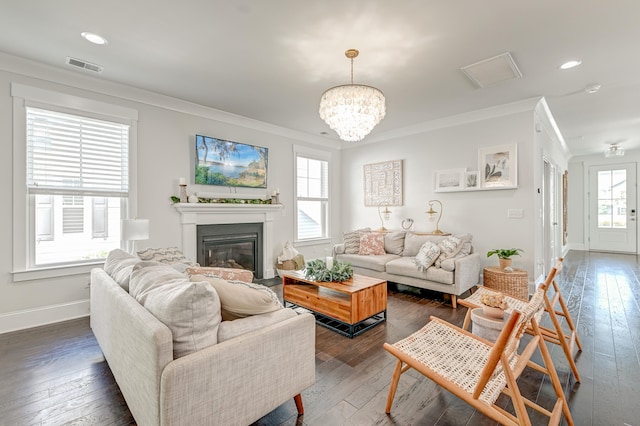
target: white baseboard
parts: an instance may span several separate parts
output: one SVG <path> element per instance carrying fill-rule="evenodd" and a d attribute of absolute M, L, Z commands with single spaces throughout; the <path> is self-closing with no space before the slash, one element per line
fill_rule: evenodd
<path fill-rule="evenodd" d="M 39 308 L 12 312 L 0 315 L 0 334 L 40 326 L 87 316 L 89 316 L 90 304 L 88 299 L 74 302 L 56 305 L 52 305 Z"/>

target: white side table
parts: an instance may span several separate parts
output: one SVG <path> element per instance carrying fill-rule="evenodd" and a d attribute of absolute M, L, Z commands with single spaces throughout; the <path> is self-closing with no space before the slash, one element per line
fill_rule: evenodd
<path fill-rule="evenodd" d="M 485 315 L 482 308 L 476 308 L 471 310 L 472 333 L 485 339 L 495 342 L 503 327 L 505 318 L 507 318 L 509 314 L 505 313 L 505 317 L 501 319 Z"/>

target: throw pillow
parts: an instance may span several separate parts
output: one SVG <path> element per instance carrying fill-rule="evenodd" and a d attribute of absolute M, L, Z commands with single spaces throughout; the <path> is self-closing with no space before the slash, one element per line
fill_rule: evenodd
<path fill-rule="evenodd" d="M 440 254 L 440 247 L 432 242 L 428 241 L 422 245 L 414 259 L 414 262 L 420 271 L 424 271 L 428 268 L 433 264 Z"/>
<path fill-rule="evenodd" d="M 440 266 L 439 267 L 449 272 L 453 272 L 455 269 L 455 260 L 469 255 L 471 252 L 471 242 L 463 242 L 461 250 L 452 258 L 445 259 L 440 262 L 440 259 L 436 260 L 436 267 Z"/>
<path fill-rule="evenodd" d="M 103 269 L 125 290 L 129 292 L 130 277 L 134 266 L 141 261 L 141 259 L 120 249 L 115 249 L 108 253 Z"/>
<path fill-rule="evenodd" d="M 405 238 L 405 232 L 389 232 L 384 235 L 384 248 L 385 252 L 390 254 L 401 255 L 403 254 Z"/>
<path fill-rule="evenodd" d="M 193 282 L 200 282 L 205 281 L 211 284 L 215 289 L 220 298 L 222 318 L 224 321 L 256 315 L 275 311 L 283 307 L 276 294 L 266 286 L 238 281 L 227 281 L 213 276 L 199 275 L 194 275 L 189 278 Z"/>
<path fill-rule="evenodd" d="M 253 280 L 253 272 L 248 270 L 233 268 L 211 267 L 188 267 L 185 272 L 189 275 L 204 275 L 217 277 L 226 280 L 236 280 L 251 283 Z"/>
<path fill-rule="evenodd" d="M 370 232 L 370 228 L 364 228 L 358 230 L 347 232 L 343 234 L 345 248 L 345 254 L 358 254 L 360 246 L 360 238 L 362 233 Z"/>
<path fill-rule="evenodd" d="M 462 239 L 455 236 L 450 236 L 439 243 L 441 253 L 437 260 L 436 259 L 435 266 L 440 269 L 443 260 L 454 258 L 462 248 L 463 244 Z"/>
<path fill-rule="evenodd" d="M 166 248 L 150 248 L 143 250 L 137 252 L 138 257 L 143 260 L 150 261 L 154 261 L 167 264 L 184 264 L 192 266 L 199 266 L 198 264 L 186 258 L 182 252 L 176 247 L 170 247 Z"/>
<path fill-rule="evenodd" d="M 181 282 L 176 282 L 155 287 L 145 294 L 143 306 L 160 321 L 164 323 L 172 332 L 174 359 L 178 358 L 214 345 L 218 342 L 218 329 L 221 321 L 220 306 L 220 300 L 215 290 L 207 282 L 190 282 L 184 277 Z"/>
<path fill-rule="evenodd" d="M 147 293 L 157 287 L 169 284 L 179 285 L 184 283 L 186 279 L 185 275 L 175 270 L 169 265 L 151 261 L 139 261 L 133 268 L 131 275 L 129 287 L 129 294 L 144 305 Z"/>
<path fill-rule="evenodd" d="M 384 234 L 376 233 L 362 233 L 360 240 L 360 246 L 358 254 L 363 255 L 385 255 L 384 242 Z"/>

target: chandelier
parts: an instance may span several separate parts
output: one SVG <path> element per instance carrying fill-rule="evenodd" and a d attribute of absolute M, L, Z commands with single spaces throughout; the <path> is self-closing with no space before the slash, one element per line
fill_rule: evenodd
<path fill-rule="evenodd" d="M 350 49 L 345 52 L 345 56 L 351 60 L 351 84 L 336 86 L 325 91 L 321 97 L 319 112 L 320 116 L 338 135 L 343 141 L 354 142 L 362 140 L 385 116 L 386 112 L 384 95 L 379 89 L 365 85 L 353 84 L 353 60 L 360 52 L 355 49 Z"/>

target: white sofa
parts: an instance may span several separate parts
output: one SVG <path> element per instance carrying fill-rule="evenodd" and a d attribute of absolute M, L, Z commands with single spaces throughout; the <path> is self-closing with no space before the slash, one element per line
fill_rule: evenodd
<path fill-rule="evenodd" d="M 369 255 L 354 253 L 354 241 L 357 241 L 357 234 L 370 233 L 368 229 L 345 233 L 345 242 L 333 246 L 333 255 L 335 259 L 351 263 L 355 273 L 387 280 L 388 281 L 440 292 L 451 295 L 452 307 L 457 308 L 457 297 L 478 284 L 480 279 L 481 262 L 479 254 L 473 251 L 471 234 L 465 234 L 455 235 L 467 246 L 445 262 L 439 261 L 422 271 L 416 264 L 415 259 L 422 246 L 427 242 L 431 242 L 437 245 L 443 242 L 449 236 L 423 234 L 411 232 L 389 232 L 384 234 L 384 254 Z"/>
<path fill-rule="evenodd" d="M 134 272 L 126 278 L 127 268 L 121 268 L 114 273 L 119 282 L 102 269 L 95 269 L 91 271 L 90 320 L 91 327 L 130 410 L 138 425 L 247 425 L 257 420 L 289 400 L 294 398 L 298 411 L 302 411 L 301 392 L 315 381 L 315 320 L 311 314 L 298 315 L 290 309 L 283 308 L 267 313 L 230 321 L 212 320 L 217 327 L 216 334 L 207 337 L 218 342 L 176 358 L 176 331 L 161 321 L 127 291 L 124 281 L 133 280 L 138 266 L 130 266 Z M 207 284 L 187 282 L 184 286 L 207 290 L 210 294 L 194 302 L 199 303 L 204 299 L 215 302 L 217 295 L 210 292 Z M 168 276 L 176 273 L 170 265 L 155 266 L 156 270 L 166 267 Z"/>

